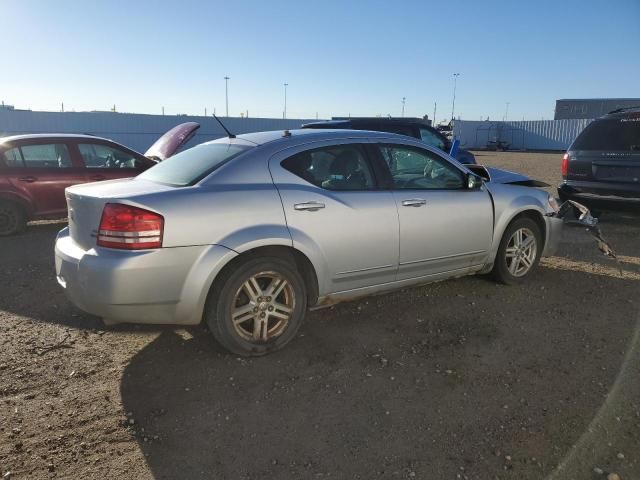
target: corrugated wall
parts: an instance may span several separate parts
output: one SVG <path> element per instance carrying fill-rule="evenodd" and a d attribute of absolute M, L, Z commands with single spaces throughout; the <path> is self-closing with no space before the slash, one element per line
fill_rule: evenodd
<path fill-rule="evenodd" d="M 226 135 L 214 118 L 201 116 L 182 116 L 133 114 L 105 112 L 47 112 L 12 110 L 0 110 L 0 136 L 5 136 L 26 133 L 84 133 L 109 138 L 142 153 L 163 134 L 171 128 L 181 123 L 189 121 L 198 122 L 201 126 L 194 138 L 187 145 L 192 146 L 202 142 L 222 137 Z M 317 120 L 293 119 L 239 118 L 220 118 L 231 132 L 238 134 L 262 131 L 292 129 L 299 128 L 301 124 Z"/>
<path fill-rule="evenodd" d="M 565 150 L 592 119 L 572 119 L 568 120 L 511 121 L 504 122 L 484 121 L 469 121 L 459 120 L 455 122 L 454 129 L 455 136 L 460 139 L 462 148 L 471 149 L 485 149 L 489 142 L 498 140 L 509 143 L 511 149 L 552 150 Z"/>

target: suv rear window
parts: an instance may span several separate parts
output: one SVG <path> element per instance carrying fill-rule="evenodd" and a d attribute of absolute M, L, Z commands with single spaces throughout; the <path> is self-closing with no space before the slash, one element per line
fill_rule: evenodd
<path fill-rule="evenodd" d="M 640 118 L 616 118 L 614 119 L 602 119 L 596 120 L 589 124 L 576 139 L 571 147 L 572 150 L 597 150 L 620 151 L 640 151 Z"/>
<path fill-rule="evenodd" d="M 252 147 L 221 143 L 212 143 L 199 145 L 179 153 L 163 161 L 142 173 L 137 178 L 178 186 L 192 185 L 199 181 L 224 164 Z"/>

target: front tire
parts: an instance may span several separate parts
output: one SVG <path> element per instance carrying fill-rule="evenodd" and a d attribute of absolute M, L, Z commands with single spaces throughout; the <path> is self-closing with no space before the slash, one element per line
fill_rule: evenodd
<path fill-rule="evenodd" d="M 542 251 L 543 243 L 541 230 L 537 223 L 529 218 L 520 218 L 513 221 L 507 228 L 500 243 L 492 272 L 493 277 L 499 282 L 510 285 L 522 283 L 535 269 L 539 262 Z"/>
<path fill-rule="evenodd" d="M 282 348 L 294 338 L 303 321 L 307 306 L 307 294 L 304 281 L 292 262 L 277 257 L 249 259 L 225 273 L 216 281 L 210 294 L 205 315 L 206 323 L 219 344 L 232 353 L 244 356 L 258 356 L 267 354 Z"/>
<path fill-rule="evenodd" d="M 25 229 L 26 225 L 26 217 L 22 209 L 14 203 L 10 202 L 0 202 L 0 236 L 6 236 L 18 233 Z"/>

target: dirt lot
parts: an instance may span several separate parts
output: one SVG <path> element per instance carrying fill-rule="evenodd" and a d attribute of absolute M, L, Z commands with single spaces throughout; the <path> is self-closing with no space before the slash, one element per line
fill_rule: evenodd
<path fill-rule="evenodd" d="M 622 269 L 598 253 L 591 239 L 580 229 L 567 230 L 559 256 L 547 259 L 527 285 L 505 288 L 479 276 L 459 279 L 338 306 L 311 314 L 299 337 L 283 351 L 265 358 L 245 360 L 220 352 L 204 328 L 183 329 L 125 326 L 105 328 L 101 321 L 72 308 L 55 282 L 52 249 L 59 222 L 40 222 L 18 237 L 0 239 L 0 472 L 15 478 L 104 478 L 315 479 L 319 478 L 520 479 L 596 479 L 615 471 L 623 480 L 640 479 L 640 340 L 637 333 L 640 285 L 640 216 L 603 215 L 603 229 L 620 256 Z M 478 153 L 479 162 L 518 170 L 556 185 L 559 178 L 559 154 Z"/>

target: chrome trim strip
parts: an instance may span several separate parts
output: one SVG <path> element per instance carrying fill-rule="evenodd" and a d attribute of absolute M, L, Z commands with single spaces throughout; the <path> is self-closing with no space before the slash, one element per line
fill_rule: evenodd
<path fill-rule="evenodd" d="M 373 267 L 370 267 L 362 269 L 340 272 L 336 273 L 336 275 L 343 275 L 357 273 L 365 272 L 375 270 L 395 267 L 391 264 L 387 265 Z"/>
<path fill-rule="evenodd" d="M 486 250 L 479 250 L 481 251 L 476 251 L 459 254 L 444 256 L 428 259 L 417 260 L 408 262 L 401 262 L 399 265 L 401 266 L 435 261 L 452 258 L 468 256 L 481 254 L 486 253 Z"/>

